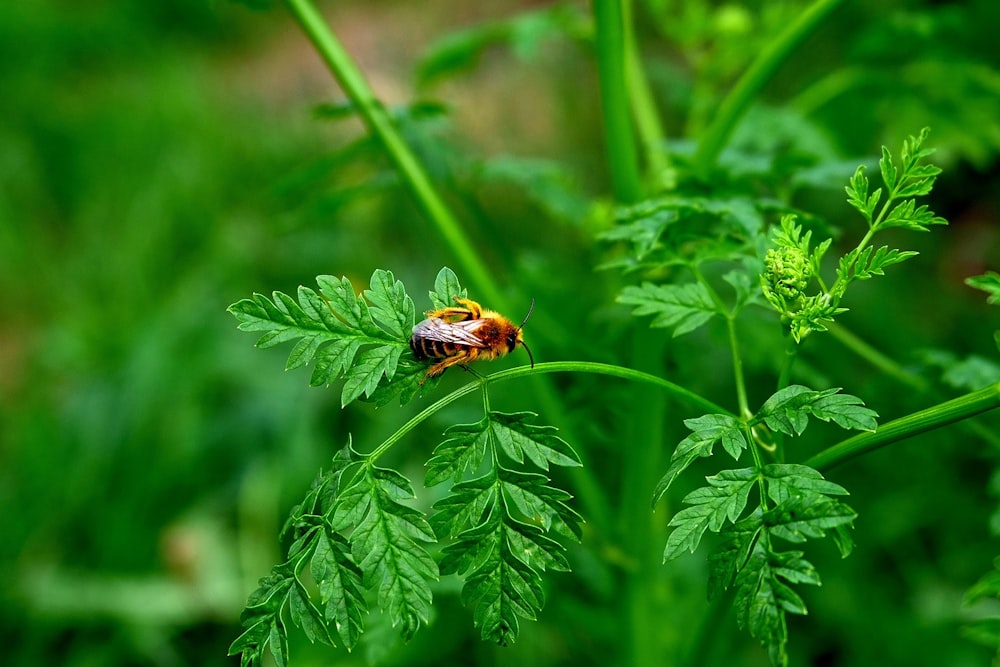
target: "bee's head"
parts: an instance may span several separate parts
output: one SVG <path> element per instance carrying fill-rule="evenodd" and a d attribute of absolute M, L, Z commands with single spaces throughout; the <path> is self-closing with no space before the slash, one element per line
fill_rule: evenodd
<path fill-rule="evenodd" d="M 531 315 L 534 307 L 535 301 L 532 299 L 528 312 L 520 325 L 509 335 L 507 340 L 508 350 L 512 352 L 518 345 L 524 347 L 528 354 L 532 369 L 534 365 L 533 356 L 530 349 L 524 342 L 522 330 L 524 325 Z"/>

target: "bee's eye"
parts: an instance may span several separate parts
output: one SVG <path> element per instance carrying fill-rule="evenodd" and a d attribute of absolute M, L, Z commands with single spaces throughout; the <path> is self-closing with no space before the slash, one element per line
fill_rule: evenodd
<path fill-rule="evenodd" d="M 516 348 L 517 340 L 517 334 L 509 334 L 506 341 L 508 347 L 508 351 L 511 352 Z"/>

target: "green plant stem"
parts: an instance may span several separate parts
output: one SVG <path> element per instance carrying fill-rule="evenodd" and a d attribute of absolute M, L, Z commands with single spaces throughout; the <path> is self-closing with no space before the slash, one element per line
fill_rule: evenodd
<path fill-rule="evenodd" d="M 504 300 L 493 279 L 468 240 L 456 218 L 435 189 L 429 176 L 396 129 L 386 109 L 376 98 L 364 76 L 316 9 L 309 0 L 285 0 L 292 13 L 355 107 L 371 133 L 381 142 L 388 156 L 419 206 L 442 237 L 467 279 L 481 296 L 496 309 L 504 306 Z"/>
<path fill-rule="evenodd" d="M 976 415 L 1000 407 L 1000 383 L 996 383 L 982 389 L 879 426 L 875 432 L 863 433 L 843 441 L 817 454 L 803 463 L 818 470 L 824 471 L 882 447 L 893 443 Z"/>
<path fill-rule="evenodd" d="M 926 392 L 930 387 L 929 382 L 922 377 L 907 371 L 894 360 L 890 358 L 866 342 L 839 323 L 833 322 L 826 325 L 833 337 L 850 350 L 887 376 L 918 392 Z"/>
<path fill-rule="evenodd" d="M 657 376 L 630 368 L 595 362 L 568 361 L 570 362 L 545 362 L 536 364 L 533 368 L 529 366 L 522 366 L 490 374 L 477 381 L 469 383 L 443 397 L 414 416 L 366 456 L 369 461 L 373 462 L 422 422 L 451 403 L 477 390 L 481 384 L 492 384 L 535 375 L 566 372 L 599 374 L 651 385 L 665 391 L 672 397 L 705 413 L 718 413 L 732 416 L 732 413 L 695 393 Z"/>
<path fill-rule="evenodd" d="M 625 68 L 625 75 L 636 131 L 641 144 L 648 171 L 647 177 L 650 183 L 658 190 L 663 190 L 671 185 L 669 174 L 670 162 L 658 109 L 642 64 L 634 29 L 632 0 L 622 0 Z"/>
<path fill-rule="evenodd" d="M 566 361 L 537 363 L 534 368 L 523 366 L 493 373 L 484 379 L 488 382 L 500 382 L 528 375 L 567 372 L 599 374 L 651 385 L 665 391 L 673 398 L 696 409 L 702 413 L 715 413 L 733 416 L 730 411 L 679 385 L 652 374 L 625 367 L 595 362 Z"/>
<path fill-rule="evenodd" d="M 718 113 L 709 126 L 698 147 L 694 160 L 695 172 L 705 175 L 710 171 L 740 118 L 744 115 L 754 100 L 780 67 L 798 47 L 843 0 L 816 0 L 779 36 L 758 56 L 720 105 Z"/>
<path fill-rule="evenodd" d="M 730 315 L 727 318 L 727 327 L 730 347 L 732 356 L 735 388 L 737 393 L 738 411 L 741 418 L 746 419 L 751 417 L 752 413 L 749 407 L 748 398 L 743 370 L 736 329 L 734 316 Z"/>
<path fill-rule="evenodd" d="M 624 577 L 623 594 L 620 599 L 626 630 L 621 646 L 623 663 L 636 667 L 652 667 L 659 664 L 659 645 L 650 639 L 657 636 L 657 590 L 660 586 L 661 547 L 657 535 L 657 519 L 649 510 L 650 490 L 655 487 L 661 471 L 664 452 L 664 423 L 668 404 L 659 393 L 642 384 L 634 384 L 628 394 L 629 417 L 623 431 L 624 441 L 629 445 L 622 450 L 622 469 L 617 541 L 629 560 L 629 566 L 621 573 Z M 634 333 L 630 366 L 641 371 L 662 371 L 665 341 L 662 332 L 640 326 Z"/>
<path fill-rule="evenodd" d="M 624 16 L 622 0 L 593 0 L 593 5 L 601 103 L 605 143 L 611 180 L 615 198 L 618 202 L 629 203 L 639 200 L 643 196 L 638 164 L 638 155 L 632 125 L 626 81 L 626 42 Z"/>

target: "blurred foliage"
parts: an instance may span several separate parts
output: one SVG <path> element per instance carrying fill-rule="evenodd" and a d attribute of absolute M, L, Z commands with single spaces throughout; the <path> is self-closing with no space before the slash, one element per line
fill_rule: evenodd
<path fill-rule="evenodd" d="M 389 267 L 410 286 L 428 285 L 450 258 L 371 141 L 350 120 L 325 117 L 344 100 L 279 5 L 258 13 L 226 1 L 24 0 L 0 5 L 0 286 L 0 579 L 0 631 L 6 665 L 235 665 L 226 655 L 247 594 L 278 558 L 277 529 L 310 480 L 352 432 L 356 443 L 378 443 L 418 406 L 387 420 L 369 404 L 340 410 L 339 392 L 310 388 L 304 373 L 280 374 L 286 352 L 251 350 L 224 307 L 252 291 L 293 290 L 319 273 L 366 279 L 374 267 Z M 1000 266 L 1000 51 L 994 47 L 1000 6 L 991 0 L 846 3 L 783 69 L 727 146 L 717 186 L 781 198 L 836 234 L 855 223 L 841 189 L 857 164 L 927 125 L 942 168 L 931 206 L 953 226 L 915 240 L 920 257 L 892 269 L 877 288 L 860 287 L 843 322 L 878 349 L 907 351 L 900 361 L 931 384 L 904 387 L 832 341 L 802 350 L 800 376 L 850 389 L 888 420 L 996 373 L 996 313 L 962 280 Z M 593 267 L 619 259 L 594 238 L 605 230 L 607 185 L 585 3 L 411 3 L 386 1 L 322 3 L 368 74 L 399 112 L 397 122 L 459 215 L 503 291 L 519 304 L 537 299 L 529 335 L 535 358 L 629 362 L 636 334 L 626 308 L 613 304 L 623 278 Z M 803 594 L 812 614 L 791 624 L 793 665 L 982 665 L 991 652 L 963 638 L 961 625 L 991 612 L 961 605 L 965 591 L 991 570 L 998 546 L 990 479 L 1000 451 L 973 428 L 952 427 L 885 450 L 835 471 L 858 513 L 855 555 L 843 562 L 833 548 L 810 555 L 825 584 Z M 538 623 L 526 624 L 515 647 L 482 645 L 452 579 L 441 580 L 432 622 L 405 645 L 375 612 L 361 649 L 335 664 L 621 664 L 625 617 L 615 601 L 635 558 L 617 543 L 617 534 L 584 533 L 584 544 L 567 548 L 573 574 L 554 578 Z M 761 47 L 805 5 L 801 1 L 729 3 L 648 0 L 636 3 L 640 48 L 676 159 L 682 161 L 727 90 Z M 634 393 L 597 377 L 559 377 L 555 384 L 567 410 L 559 426 L 588 460 L 601 460 L 598 477 L 610 497 L 626 491 L 616 453 Z M 705 610 L 704 562 L 688 556 L 656 570 L 656 630 L 646 639 L 668 664 L 687 654 Z M 728 400 L 728 360 L 703 352 L 721 347 L 724 331 L 710 327 L 670 342 L 662 372 L 712 400 Z M 766 333 L 772 321 L 745 325 L 746 371 L 756 398 L 769 396 L 780 350 Z M 767 659 L 728 617 L 705 625 L 719 635 L 706 664 L 762 665 Z M 426 459 L 447 422 L 477 417 L 459 405 L 415 436 L 412 458 L 392 462 L 404 469 Z M 293 635 L 294 665 L 330 664 L 330 654 Z M 665 443 L 683 438 L 682 410 L 665 419 Z M 516 397 L 497 396 L 497 410 L 520 410 Z M 652 519 L 665 536 L 667 521 L 661 509 Z"/>

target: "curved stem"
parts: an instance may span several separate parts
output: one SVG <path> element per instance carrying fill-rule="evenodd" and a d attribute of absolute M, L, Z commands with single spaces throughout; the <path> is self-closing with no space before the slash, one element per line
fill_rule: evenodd
<path fill-rule="evenodd" d="M 696 171 L 705 175 L 713 166 L 736 125 L 763 88 L 792 53 L 843 0 L 816 0 L 776 39 L 760 54 L 722 103 L 716 116 L 713 120 L 698 147 L 694 161 Z"/>
<path fill-rule="evenodd" d="M 366 457 L 369 462 L 373 462 L 377 459 L 418 425 L 437 412 L 451 403 L 473 392 L 484 382 L 480 380 L 467 384 L 443 397 L 414 416 L 392 434 L 370 453 Z"/>
<path fill-rule="evenodd" d="M 1000 383 L 995 383 L 982 389 L 879 426 L 876 431 L 860 434 L 839 443 L 806 460 L 804 464 L 821 471 L 826 470 L 884 446 L 979 414 L 1000 407 Z"/>
<path fill-rule="evenodd" d="M 537 364 L 533 367 L 523 366 L 497 372 L 465 385 L 443 397 L 414 416 L 383 442 L 366 457 L 371 461 L 377 459 L 414 428 L 432 415 L 453 402 L 473 392 L 482 385 L 511 380 L 532 375 L 566 372 L 589 373 L 611 376 L 655 386 L 681 401 L 708 413 L 732 415 L 732 413 L 695 393 L 671 382 L 650 374 L 624 367 L 594 362 L 570 361 L 572 362 L 545 362 Z"/>
<path fill-rule="evenodd" d="M 502 310 L 504 302 L 502 295 L 463 231 L 461 225 L 435 189 L 428 174 L 397 131 L 386 109 L 376 98 L 365 77 L 309 0 L 285 0 L 292 13 L 349 98 L 371 133 L 378 138 L 401 178 L 431 223 L 437 230 L 455 257 L 462 271 L 485 301 Z"/>
<path fill-rule="evenodd" d="M 654 375 L 629 368 L 596 362 L 566 361 L 568 362 L 547 362 L 536 364 L 534 368 L 523 366 L 502 371 L 486 376 L 485 382 L 500 382 L 528 375 L 567 372 L 591 373 L 610 376 L 648 384 L 660 388 L 678 400 L 707 413 L 715 413 L 733 416 L 730 411 L 681 386 Z"/>

